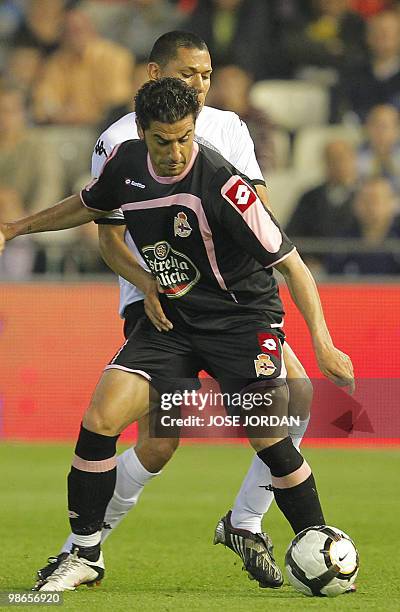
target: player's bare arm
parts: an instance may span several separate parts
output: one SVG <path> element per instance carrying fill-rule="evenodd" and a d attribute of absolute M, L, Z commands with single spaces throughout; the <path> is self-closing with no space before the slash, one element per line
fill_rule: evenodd
<path fill-rule="evenodd" d="M 140 265 L 130 249 L 125 243 L 124 238 L 126 227 L 125 225 L 101 225 L 98 226 L 100 252 L 107 265 L 117 274 L 121 276 L 134 285 L 144 294 L 144 306 L 146 314 L 158 331 L 169 331 L 173 326 L 171 322 L 167 319 L 162 309 L 159 299 L 159 288 L 156 279 Z"/>
<path fill-rule="evenodd" d="M 0 231 L 0 255 L 3 251 L 5 246 L 5 236 L 4 236 L 3 232 Z"/>
<path fill-rule="evenodd" d="M 49 231 L 54 231 L 71 228 L 87 223 L 102 216 L 107 213 L 90 209 L 84 206 L 81 201 L 79 195 L 73 195 L 63 200 L 54 206 L 19 220 L 8 223 L 0 223 L 0 230 L 4 235 L 7 241 L 21 235 L 37 233 Z"/>
<path fill-rule="evenodd" d="M 272 212 L 273 212 L 272 208 L 270 204 L 268 195 L 268 191 L 265 185 L 261 184 L 256 184 L 255 187 L 258 196 L 260 200 L 266 209 Z"/>
<path fill-rule="evenodd" d="M 295 250 L 290 256 L 275 266 L 283 275 L 288 286 L 291 296 L 302 315 L 310 332 L 319 368 L 325 376 L 339 386 L 348 386 L 351 394 L 354 390 L 354 374 L 353 367 L 350 357 L 335 347 L 327 327 L 321 303 L 316 285 L 311 273 Z"/>

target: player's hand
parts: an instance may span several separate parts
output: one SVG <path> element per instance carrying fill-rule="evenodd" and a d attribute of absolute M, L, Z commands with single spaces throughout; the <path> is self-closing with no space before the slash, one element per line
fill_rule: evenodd
<path fill-rule="evenodd" d="M 14 228 L 14 224 L 12 223 L 1 223 L 0 221 L 0 253 L 4 248 L 5 245 L 4 242 L 13 239 L 17 234 L 17 233 Z"/>
<path fill-rule="evenodd" d="M 152 277 L 149 281 L 148 288 L 145 292 L 144 305 L 145 313 L 157 330 L 161 332 L 171 330 L 173 327 L 172 323 L 168 320 L 163 311 L 159 298 L 159 294 L 161 289 L 156 279 Z"/>
<path fill-rule="evenodd" d="M 353 395 L 355 388 L 354 372 L 352 362 L 349 356 L 332 345 L 316 348 L 316 357 L 320 371 L 330 380 L 340 387 L 349 387 L 349 393 Z"/>

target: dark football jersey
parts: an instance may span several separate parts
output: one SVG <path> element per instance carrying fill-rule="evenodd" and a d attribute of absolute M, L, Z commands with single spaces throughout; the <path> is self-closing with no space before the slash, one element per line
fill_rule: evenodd
<path fill-rule="evenodd" d="M 136 139 L 117 145 L 98 178 L 81 192 L 82 201 L 86 206 L 100 211 L 123 210 L 128 230 L 152 273 L 157 277 L 169 302 L 168 315 L 175 322 L 183 322 L 198 330 L 228 329 L 244 323 L 257 321 L 275 328 L 282 327 L 283 311 L 272 269 L 274 265 L 287 257 L 295 248 L 269 212 L 265 209 L 247 178 L 242 175 L 218 153 L 195 142 L 191 160 L 184 172 L 178 177 L 158 177 L 152 167 L 145 143 Z"/>

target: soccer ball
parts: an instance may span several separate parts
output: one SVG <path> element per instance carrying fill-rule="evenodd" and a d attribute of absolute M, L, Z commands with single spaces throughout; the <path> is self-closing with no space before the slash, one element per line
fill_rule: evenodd
<path fill-rule="evenodd" d="M 291 542 L 286 553 L 285 560 L 286 569 L 289 582 L 295 589 L 308 596 L 323 596 L 334 597 L 347 591 L 356 579 L 359 567 L 359 556 L 356 548 L 351 538 L 342 531 L 334 527 L 323 525 L 307 528 L 299 533 Z"/>

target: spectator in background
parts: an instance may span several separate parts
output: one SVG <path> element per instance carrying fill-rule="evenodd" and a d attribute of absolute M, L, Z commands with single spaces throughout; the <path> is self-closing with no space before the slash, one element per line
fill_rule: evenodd
<path fill-rule="evenodd" d="M 286 231 L 290 237 L 300 236 L 298 237 L 316 238 L 336 236 L 351 224 L 352 219 L 351 210 L 353 198 L 356 190 L 358 178 L 356 159 L 356 154 L 353 146 L 346 141 L 338 140 L 327 144 L 325 149 L 326 177 L 325 181 L 302 195 L 286 227 Z"/>
<path fill-rule="evenodd" d="M 18 89 L 22 94 L 26 104 L 29 116 L 31 114 L 32 92 L 40 75 L 43 61 L 40 51 L 36 47 L 24 46 L 9 49 L 3 75 L 3 85 L 8 88 Z"/>
<path fill-rule="evenodd" d="M 32 47 L 38 50 L 41 55 L 46 56 L 54 52 L 59 46 L 64 23 L 66 0 L 30 0 L 26 5 L 26 10 L 24 18 L 11 40 L 11 47 Z"/>
<path fill-rule="evenodd" d="M 6 189 L 8 196 L 12 191 L 14 199 L 24 214 L 34 212 L 47 206 L 52 202 L 57 201 L 65 195 L 61 192 L 62 172 L 56 153 L 49 146 L 44 144 L 40 130 L 36 128 L 30 129 L 27 123 L 23 97 L 20 91 L 9 89 L 0 90 L 0 192 Z M 36 163 L 40 156 L 40 164 Z"/>
<path fill-rule="evenodd" d="M 291 239 L 302 238 L 329 238 L 337 236 L 352 225 L 352 204 L 358 179 L 355 148 L 348 141 L 337 140 L 327 144 L 325 150 L 326 178 L 324 182 L 316 187 L 304 193 L 301 197 L 289 221 L 285 230 Z M 324 253 L 312 252 L 306 253 L 303 247 L 304 260 L 316 272 L 321 271 L 324 258 Z"/>
<path fill-rule="evenodd" d="M 232 65 L 217 69 L 213 74 L 211 89 L 209 95 L 210 104 L 222 110 L 234 111 L 246 123 L 255 146 L 256 156 L 263 173 L 267 174 L 276 168 L 276 162 L 273 136 L 274 126 L 267 114 L 253 107 L 249 99 L 249 93 L 253 82 L 251 76 L 240 67 Z"/>
<path fill-rule="evenodd" d="M 295 21 L 282 33 L 284 50 L 292 67 L 294 75 L 310 67 L 329 68 L 339 70 L 344 64 L 353 63 L 361 58 L 365 52 L 365 45 L 364 41 L 365 29 L 364 20 L 351 10 L 349 0 L 313 0 L 312 4 L 313 10 L 311 18 L 300 24 Z M 336 79 L 340 75 L 337 71 Z"/>
<path fill-rule="evenodd" d="M 14 0 L 2 0 L 0 3 L 0 71 L 2 70 L 5 63 L 8 48 L 15 32 L 18 28 L 23 15 L 21 5 Z"/>
<path fill-rule="evenodd" d="M 354 205 L 354 221 L 350 228 L 341 234 L 343 238 L 352 239 L 352 244 L 357 245 L 357 241 L 371 250 L 364 252 L 350 252 L 343 255 L 332 255 L 327 258 L 325 266 L 330 274 L 390 275 L 396 275 L 400 273 L 400 253 L 382 252 L 378 247 L 384 247 L 388 239 L 397 240 L 400 236 L 400 219 L 396 212 L 395 195 L 389 181 L 384 178 L 379 177 L 367 180 L 361 187 L 355 198 Z"/>
<path fill-rule="evenodd" d="M 374 106 L 384 104 L 391 104 L 400 110 L 400 15 L 394 11 L 385 11 L 374 16 L 369 20 L 367 28 L 367 40 L 369 51 L 369 57 L 352 70 L 344 69 L 342 76 L 342 95 L 344 99 L 343 103 L 346 109 L 353 112 L 360 121 L 364 121 L 368 113 Z"/>
<path fill-rule="evenodd" d="M 393 188 L 398 195 L 400 195 L 400 136 L 399 113 L 395 107 L 388 105 L 381 105 L 373 108 L 367 116 L 366 127 L 367 140 L 361 144 L 358 150 L 358 164 L 359 174 L 362 179 L 369 177 L 382 176 L 390 180 Z"/>
<path fill-rule="evenodd" d="M 107 129 L 120 118 L 134 110 L 134 97 L 143 84 L 149 80 L 147 69 L 147 62 L 145 63 L 136 64 L 135 68 L 131 85 L 132 85 L 132 98 L 128 104 L 124 104 L 113 108 L 107 115 L 102 126 L 99 127 L 99 132 L 101 133 Z"/>
<path fill-rule="evenodd" d="M 119 45 L 98 36 L 88 16 L 80 10 L 73 10 L 66 14 L 61 46 L 49 59 L 43 70 L 43 74 L 34 91 L 34 116 L 37 122 L 44 124 L 73 125 L 98 125 L 113 107 L 126 103 L 131 99 L 132 91 L 131 85 L 134 66 L 134 59 L 128 50 Z"/>
<path fill-rule="evenodd" d="M 105 2 L 97 0 L 85 0 L 80 8 L 89 14 L 98 27 L 98 31 L 104 36 L 121 44 L 130 49 L 139 62 L 146 61 L 152 46 L 152 41 L 168 31 L 176 29 L 186 16 L 171 0 L 125 0 L 125 2 Z"/>
<path fill-rule="evenodd" d="M 268 4 L 265 0 L 202 0 L 184 25 L 184 29 L 194 32 L 205 40 L 210 51 L 215 66 L 236 64 L 251 74 L 257 79 L 264 75 L 270 43 L 270 10 Z"/>
<path fill-rule="evenodd" d="M 10 89 L 5 89 L 0 92 L 0 212 L 2 218 L 12 220 L 30 212 L 35 212 L 62 198 L 62 169 L 55 151 L 43 140 L 40 130 L 28 128 L 23 99 L 21 92 Z M 20 279 L 28 277 L 36 266 L 36 241 L 31 236 L 27 236 L 17 242 L 14 249 L 8 249 L 2 258 L 0 272 L 2 278 Z M 36 163 L 40 156 L 40 164 Z"/>

